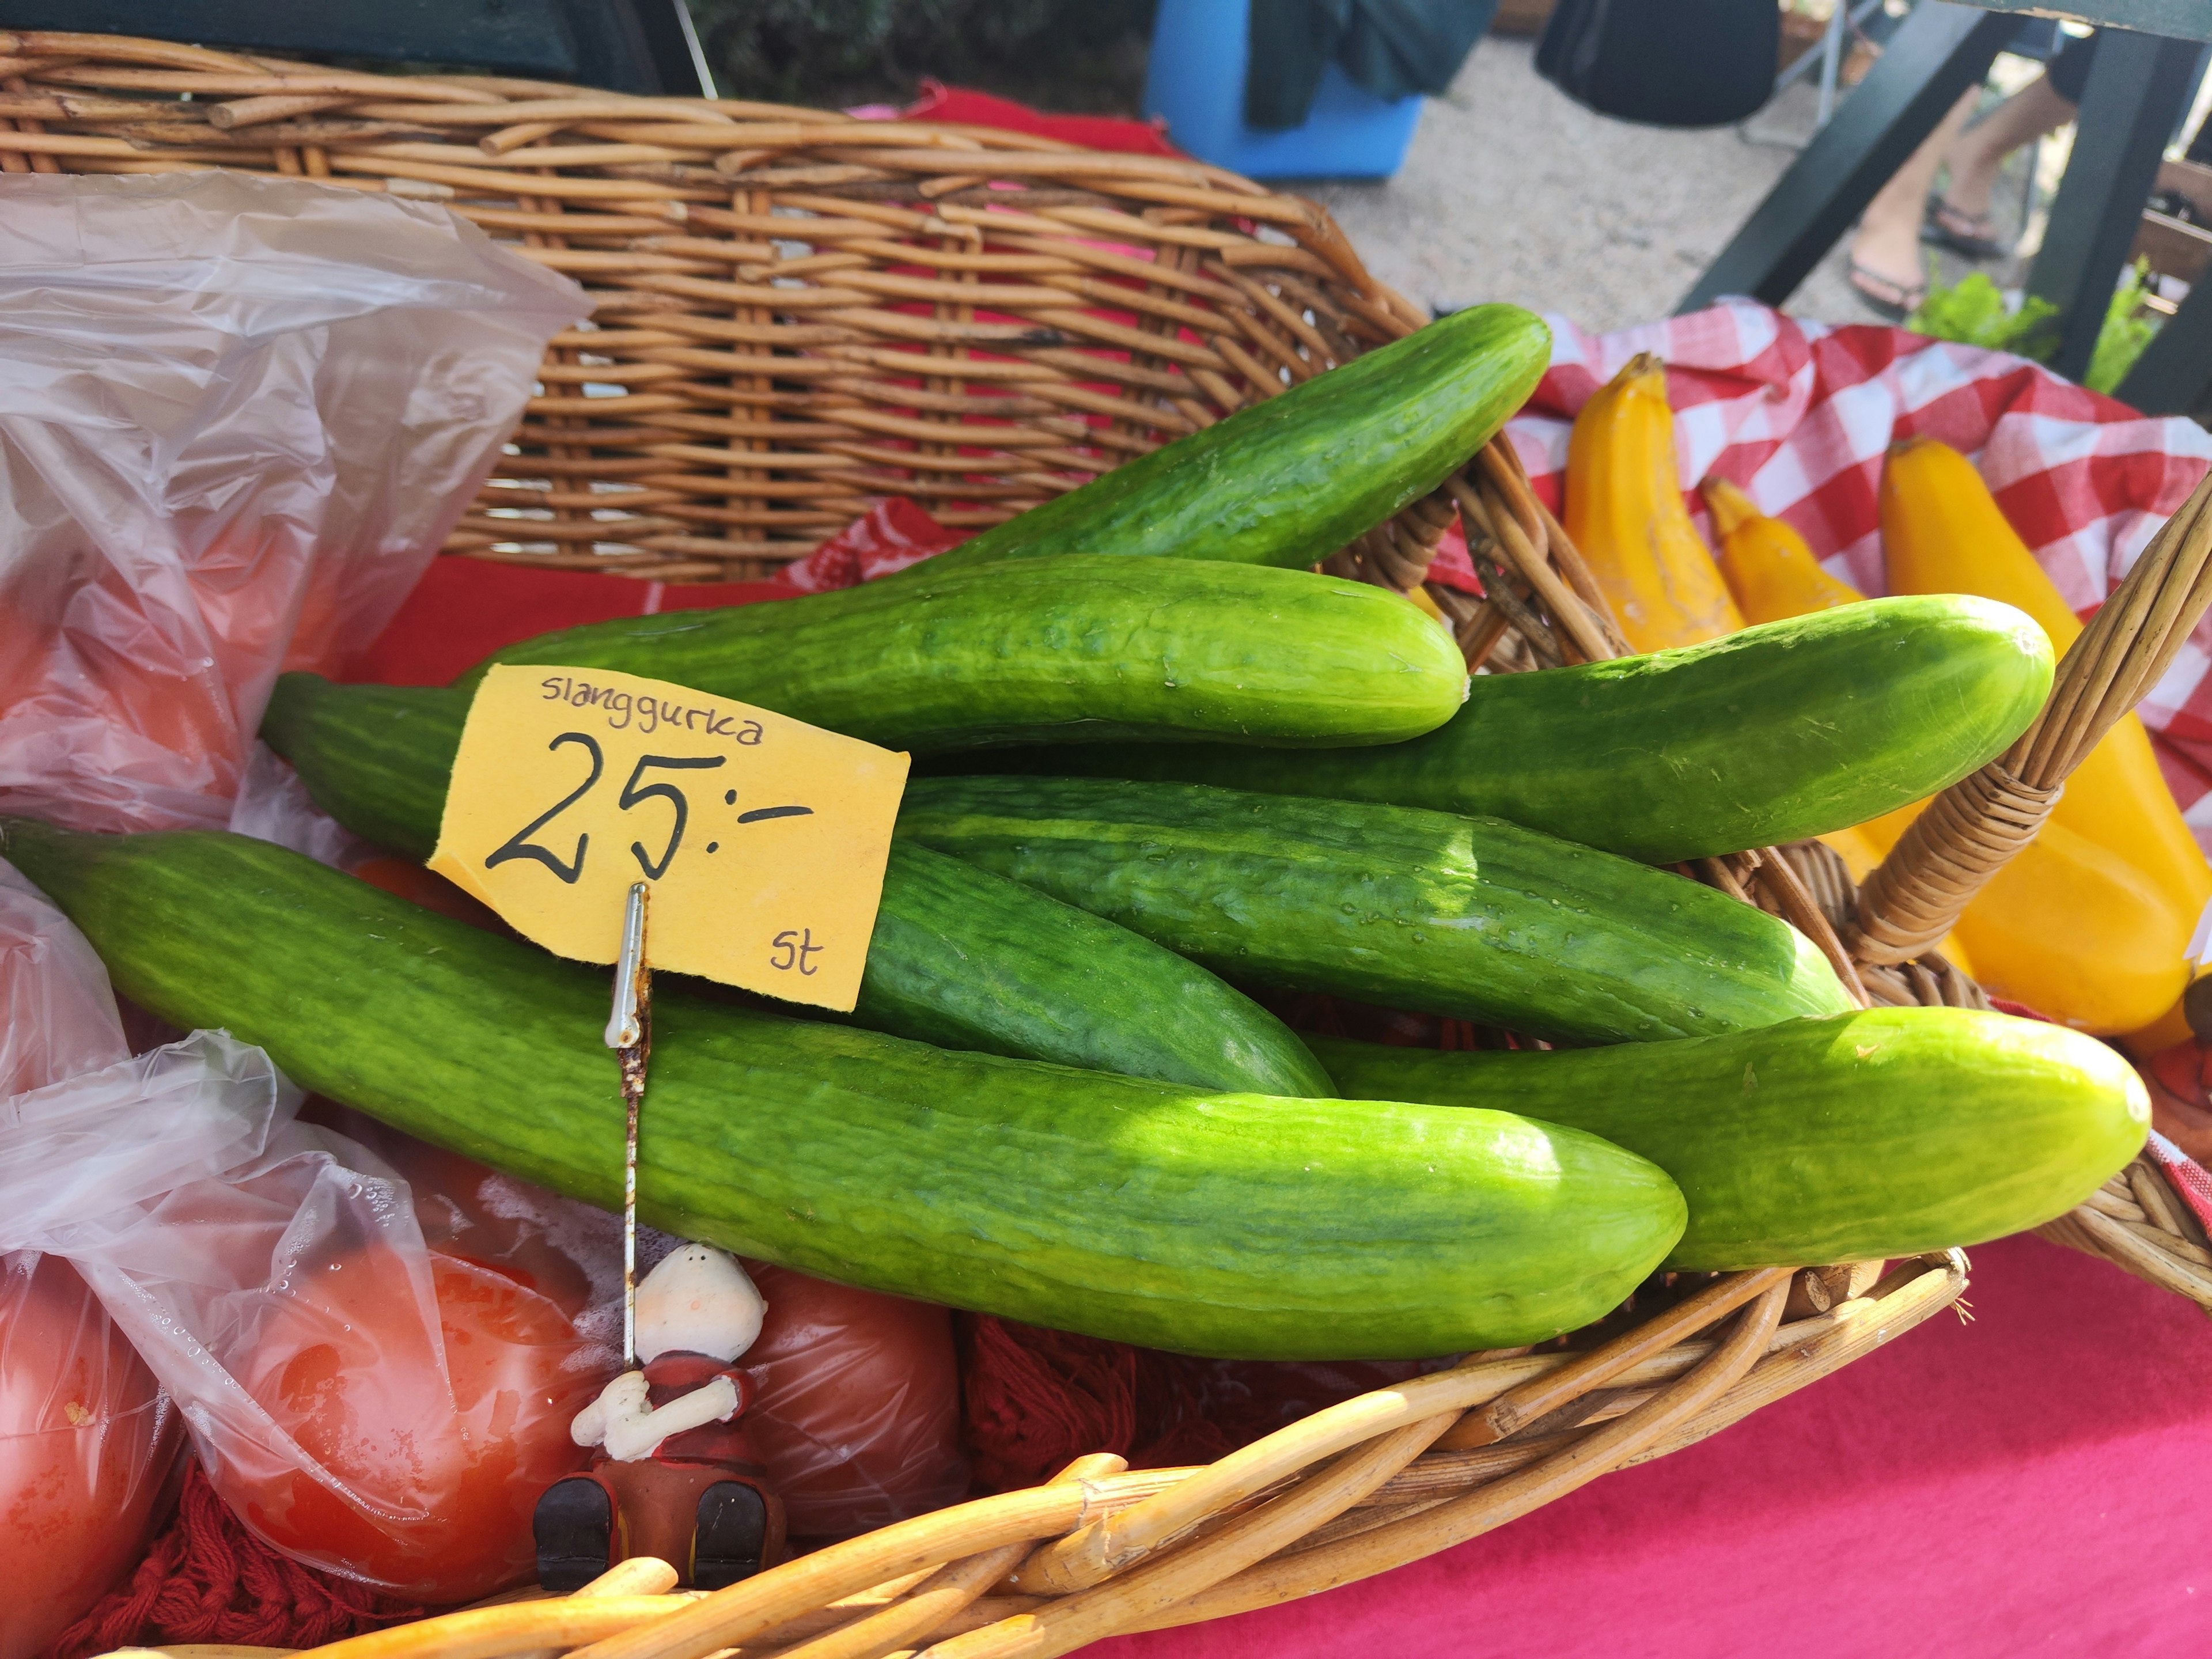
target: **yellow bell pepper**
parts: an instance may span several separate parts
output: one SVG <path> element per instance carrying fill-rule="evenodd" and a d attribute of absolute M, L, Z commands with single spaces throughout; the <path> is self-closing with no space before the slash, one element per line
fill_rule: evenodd
<path fill-rule="evenodd" d="M 1565 525 L 1621 623 L 1627 642 L 1639 653 L 1719 638 L 1743 625 L 1743 618 L 1682 503 L 1663 368 L 1656 356 L 1641 353 L 1584 405 L 1573 423 L 1567 465 Z"/>
<path fill-rule="evenodd" d="M 1746 623 L 1755 624 L 1780 620 L 1858 601 L 1863 598 L 1855 588 L 1825 572 L 1798 532 L 1784 521 L 1761 514 L 1747 494 L 1724 480 L 1709 477 L 1699 486 L 1712 518 L 1717 549 L 1717 562 L 1729 589 Z"/>

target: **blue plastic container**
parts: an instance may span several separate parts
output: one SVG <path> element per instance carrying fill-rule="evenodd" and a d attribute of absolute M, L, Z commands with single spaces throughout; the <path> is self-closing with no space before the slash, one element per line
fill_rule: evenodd
<path fill-rule="evenodd" d="M 1200 159 L 1253 178 L 1374 179 L 1391 176 L 1402 163 L 1419 116 L 1421 96 L 1382 100 L 1354 84 L 1334 62 L 1326 66 L 1306 122 L 1296 129 L 1267 132 L 1245 126 L 1242 114 L 1249 54 L 1249 0 L 1160 0 L 1147 73 L 1144 112 L 1165 118 L 1172 141 Z"/>

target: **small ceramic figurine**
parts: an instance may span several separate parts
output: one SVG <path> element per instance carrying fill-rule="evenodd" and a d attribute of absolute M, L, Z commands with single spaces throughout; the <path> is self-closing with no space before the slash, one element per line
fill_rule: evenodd
<path fill-rule="evenodd" d="M 777 1564 L 785 1547 L 785 1513 L 742 1424 L 754 1387 L 735 1362 L 758 1337 L 766 1305 L 747 1275 L 730 1255 L 691 1243 L 673 1251 L 638 1284 L 635 1301 L 636 1356 L 642 1367 L 616 1376 L 571 1425 L 576 1443 L 598 1448 L 587 1471 L 556 1482 L 542 1496 L 533 1516 L 540 1584 L 550 1591 L 574 1590 L 625 1559 L 657 1556 L 677 1568 L 684 1583 L 702 1590 L 720 1588 Z"/>

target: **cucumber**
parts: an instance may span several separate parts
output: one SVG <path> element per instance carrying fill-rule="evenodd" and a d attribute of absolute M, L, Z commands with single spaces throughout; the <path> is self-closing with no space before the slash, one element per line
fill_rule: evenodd
<path fill-rule="evenodd" d="M 1288 757 L 1218 745 L 1172 750 L 1153 744 L 1050 750 L 939 763 L 940 770 L 1002 769 L 1205 782 L 1247 790 L 1374 801 L 1500 817 L 1630 857 L 1660 864 L 1786 842 L 1847 827 L 1932 794 L 2000 755 L 2036 715 L 2049 693 L 2053 662 L 2048 639 L 2023 612 L 1972 597 L 1881 599 L 1756 627 L 1704 644 L 1548 672 L 1476 675 L 1466 708 L 1429 736 L 1386 748 Z"/>
<path fill-rule="evenodd" d="M 1532 392 L 1549 362 L 1550 331 L 1536 315 L 1511 305 L 1491 304 L 1464 309 L 1120 467 L 1070 493 L 1038 506 L 927 562 L 938 568 L 1071 552 L 1164 556 L 1304 568 L 1316 562 L 1431 490 L 1492 436 Z"/>
<path fill-rule="evenodd" d="M 917 845 L 894 845 L 854 1022 L 939 1045 L 1115 1072 L 1216 1089 L 1294 1095 L 1327 1094 L 1328 1080 L 1295 1036 L 1267 1012 L 1203 969 L 1126 929 Z M 469 697 L 452 689 L 341 685 L 298 673 L 280 678 L 261 732 L 294 765 L 315 802 L 356 834 L 420 862 L 434 849 Z"/>
<path fill-rule="evenodd" d="M 1616 1304 L 1673 1245 L 1685 1214 L 1679 1190 L 1655 1166 L 1594 1137 L 1500 1113 L 1198 1092 L 1181 1086 L 969 1054 L 744 1009 L 671 985 L 654 996 L 652 1067 L 640 1139 L 639 1212 L 653 1225 L 824 1277 L 1110 1339 L 1226 1358 L 1407 1358 L 1536 1341 L 1587 1322 Z M 118 991 L 181 1027 L 218 1027 L 264 1048 L 295 1081 L 411 1133 L 598 1205 L 619 1201 L 623 1121 L 615 1061 L 602 1044 L 608 975 L 429 913 L 276 846 L 215 831 L 99 837 L 0 819 L 0 851 L 46 891 L 100 951 Z"/>
<path fill-rule="evenodd" d="M 1322 1097 L 1333 1092 L 1326 1073 L 1281 1021 L 1204 968 L 1115 924 L 914 843 L 894 843 L 853 1023 L 937 1046 L 1122 1073 L 1213 1091 Z"/>
<path fill-rule="evenodd" d="M 1788 924 L 1698 883 L 1494 819 L 1182 785 L 1045 778 L 945 778 L 909 783 L 896 832 L 1113 920 L 1241 981 L 1349 994 L 1387 1006 L 1464 1018 L 1540 1036 L 1605 1042 L 1735 1030 L 1853 1006 L 1826 958 Z"/>
<path fill-rule="evenodd" d="M 2063 1026 L 1953 1008 L 1879 1008 L 1748 1032 L 1636 1048 L 1553 1053 L 1442 1053 L 1316 1039 L 1312 1042 L 1345 1094 L 1516 1111 L 1597 1134 L 1647 1156 L 1677 1178 L 1691 1206 L 1688 1227 L 1666 1266 L 1687 1271 L 1885 1259 L 1980 1242 L 2039 1225 L 2069 1211 L 2134 1158 L 2147 1137 L 2148 1103 L 2138 1076 L 2113 1049 Z"/>
<path fill-rule="evenodd" d="M 1208 737 L 1293 746 L 1400 741 L 1448 720 L 1466 696 L 1466 666 L 1450 637 L 1401 596 L 1368 584 L 1299 571 L 1091 556 L 964 570 L 917 567 L 912 579 L 765 604 L 621 619 L 541 635 L 496 652 L 487 662 L 613 668 L 739 700 L 890 748 L 916 750 L 1039 738 L 1185 740 Z M 473 686 L 482 665 L 459 683 Z"/>

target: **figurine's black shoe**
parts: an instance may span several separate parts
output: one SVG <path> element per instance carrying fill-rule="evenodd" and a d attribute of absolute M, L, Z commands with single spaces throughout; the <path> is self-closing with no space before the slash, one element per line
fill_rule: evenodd
<path fill-rule="evenodd" d="M 613 1512 L 610 1495 L 599 1483 L 586 1476 L 572 1476 L 556 1482 L 544 1492 L 534 1510 L 533 1526 L 540 1588 L 557 1594 L 574 1591 L 609 1571 L 612 1547 Z"/>
<path fill-rule="evenodd" d="M 767 1505 L 761 1493 L 752 1486 L 725 1480 L 706 1488 L 698 1499 L 690 1583 L 695 1589 L 713 1590 L 757 1574 L 762 1570 L 769 1531 Z"/>

